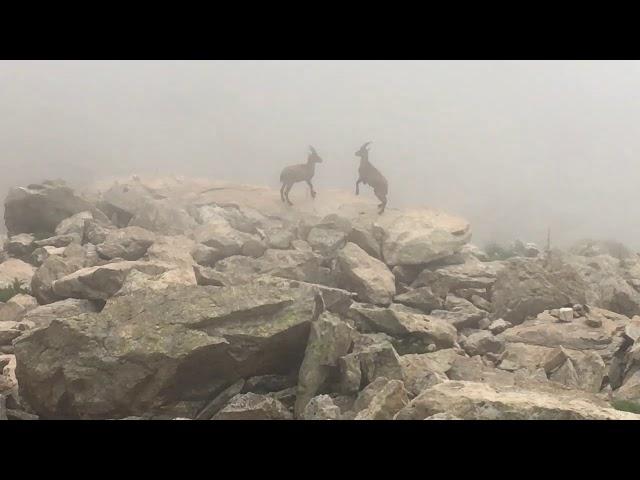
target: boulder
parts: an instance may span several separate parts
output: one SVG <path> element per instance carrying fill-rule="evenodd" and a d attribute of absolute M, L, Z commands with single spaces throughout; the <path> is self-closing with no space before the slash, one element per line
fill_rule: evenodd
<path fill-rule="evenodd" d="M 383 377 L 379 377 L 365 388 L 359 395 L 355 403 L 354 407 L 357 412 L 355 420 L 392 420 L 395 414 L 403 408 L 409 403 L 408 393 L 402 381 L 394 379 L 390 380 Z"/>
<path fill-rule="evenodd" d="M 149 248 L 154 242 L 156 237 L 153 233 L 145 229 L 136 226 L 110 231 L 107 235 L 105 241 L 97 246 L 97 251 L 100 257 L 107 259 L 120 259 L 132 261 L 138 260 L 144 256 Z"/>
<path fill-rule="evenodd" d="M 619 334 L 628 320 L 615 316 L 603 310 L 594 308 L 588 315 L 600 318 L 602 322 L 602 328 L 594 328 L 585 323 L 585 318 L 578 318 L 569 323 L 560 322 L 554 317 L 545 312 L 541 313 L 535 318 L 507 330 L 502 335 L 506 342 L 523 343 L 551 348 L 562 347 L 577 350 L 593 350 L 601 353 L 606 356 L 610 356 L 618 348 L 620 338 Z"/>
<path fill-rule="evenodd" d="M 404 378 L 404 383 L 409 393 L 412 397 L 418 395 L 424 390 L 436 384 L 449 380 L 445 373 L 449 369 L 449 365 L 440 362 L 430 354 L 408 354 L 400 357 Z"/>
<path fill-rule="evenodd" d="M 51 285 L 52 292 L 58 299 L 71 298 L 94 300 L 105 300 L 113 296 L 121 289 L 128 274 L 133 269 L 152 275 L 159 275 L 165 272 L 167 268 L 157 264 L 142 262 L 122 261 L 94 267 L 80 269 L 53 281 Z"/>
<path fill-rule="evenodd" d="M 193 269 L 171 269 L 161 273 L 154 273 L 148 274 L 133 268 L 126 276 L 121 287 L 113 296 L 129 295 L 138 290 L 162 290 L 179 285 L 187 286 L 192 285 L 198 285 L 197 280 Z"/>
<path fill-rule="evenodd" d="M 339 286 L 356 293 L 360 301 L 383 305 L 387 305 L 391 303 L 396 292 L 395 285 L 395 280 L 392 273 L 384 263 L 372 257 L 354 243 L 348 243 L 338 254 L 338 263 L 341 273 L 341 278 Z"/>
<path fill-rule="evenodd" d="M 520 389 L 516 387 L 498 387 L 475 382 L 459 381 L 451 381 L 437 384 L 421 393 L 396 415 L 394 419 L 405 420 L 421 420 L 439 413 L 446 413 L 465 420 L 640 420 L 640 415 L 618 411 L 606 406 L 604 402 L 591 397 L 584 397 L 571 393 L 562 395 L 560 391 L 555 394 L 540 391 Z"/>
<path fill-rule="evenodd" d="M 352 329 L 345 323 L 333 314 L 325 312 L 316 320 L 312 322 L 311 329 L 305 354 L 299 373 L 296 402 L 294 411 L 296 417 L 300 417 L 308 403 L 325 383 L 332 371 L 337 370 L 337 363 L 339 358 L 347 354 L 352 344 Z"/>
<path fill-rule="evenodd" d="M 291 248 L 292 243 L 295 239 L 294 235 L 291 231 L 281 227 L 276 227 L 266 231 L 265 234 L 268 248 L 275 249 L 279 249 L 286 250 Z"/>
<path fill-rule="evenodd" d="M 193 234 L 195 242 L 199 243 L 217 250 L 223 258 L 241 254 L 243 246 L 248 240 L 255 239 L 252 235 L 236 230 L 227 223 L 211 223 L 197 227 Z"/>
<path fill-rule="evenodd" d="M 5 303 L 0 303 L 0 321 L 18 321 L 29 311 L 37 307 L 38 305 L 37 300 L 32 296 L 24 294 L 17 294 L 10 299 Z"/>
<path fill-rule="evenodd" d="M 640 313 L 640 293 L 630 285 L 621 266 L 621 261 L 608 255 L 588 256 L 566 256 L 565 260 L 577 273 L 583 282 L 589 287 L 585 292 L 585 300 L 587 304 L 602 308 L 631 317 Z"/>
<path fill-rule="evenodd" d="M 86 313 L 93 313 L 99 311 L 99 306 L 94 302 L 82 299 L 67 299 L 39 306 L 26 312 L 22 319 L 23 322 L 32 322 L 36 328 L 46 327 L 54 320 L 70 318 Z"/>
<path fill-rule="evenodd" d="M 267 250 L 267 246 L 261 240 L 253 239 L 248 239 L 243 245 L 241 252 L 242 255 L 247 256 L 254 258 L 258 258 L 262 256 L 265 252 Z"/>
<path fill-rule="evenodd" d="M 485 355 L 489 353 L 500 354 L 504 350 L 505 344 L 504 340 L 495 336 L 490 331 L 480 331 L 468 336 L 462 344 L 463 349 L 471 356 L 478 355 Z"/>
<path fill-rule="evenodd" d="M 459 295 L 459 291 L 474 289 L 479 295 L 486 295 L 496 281 L 497 275 L 505 266 L 504 262 L 497 261 L 491 262 L 482 262 L 475 260 L 471 260 L 459 265 L 452 265 L 434 269 L 424 269 L 417 277 L 412 285 L 414 288 L 428 286 L 439 295 L 444 295 L 451 293 Z"/>
<path fill-rule="evenodd" d="M 197 225 L 196 221 L 192 218 L 182 206 L 180 202 L 168 197 L 163 191 L 162 187 L 155 189 L 136 181 L 114 185 L 103 193 L 100 208 L 110 219 L 115 216 L 116 222 L 120 227 L 133 226 L 138 226 L 153 232 L 165 235 L 180 235 L 187 231 L 193 230 Z"/>
<path fill-rule="evenodd" d="M 394 298 L 395 302 L 417 309 L 427 314 L 436 309 L 441 309 L 443 305 L 443 299 L 433 294 L 430 287 L 426 286 L 413 289 Z"/>
<path fill-rule="evenodd" d="M 201 244 L 197 244 L 190 252 L 192 257 L 195 262 L 200 265 L 207 267 L 213 267 L 216 263 L 216 262 L 226 257 L 218 249 L 210 247 Z"/>
<path fill-rule="evenodd" d="M 76 258 L 68 259 L 57 255 L 48 257 L 42 264 L 35 273 L 31 281 L 31 291 L 38 301 L 42 305 L 62 300 L 63 298 L 54 293 L 52 286 L 55 281 L 68 275 L 82 268 L 84 262 Z"/>
<path fill-rule="evenodd" d="M 338 362 L 339 372 L 337 390 L 346 394 L 357 392 L 377 378 L 382 377 L 393 379 L 404 380 L 404 375 L 399 356 L 389 340 L 381 340 L 375 339 L 370 336 L 363 335 L 359 342 L 356 336 L 353 352 L 341 357 Z M 362 344 L 362 337 L 368 340 Z"/>
<path fill-rule="evenodd" d="M 383 257 L 388 265 L 414 265 L 425 264 L 451 255 L 458 252 L 471 238 L 470 226 L 468 222 L 456 217 L 425 209 L 414 209 L 395 214 L 390 212 L 379 220 L 377 226 L 382 233 L 382 249 Z"/>
<path fill-rule="evenodd" d="M 446 299 L 444 305 L 444 310 L 433 310 L 431 313 L 432 316 L 445 320 L 458 329 L 469 327 L 474 327 L 478 326 L 479 321 L 487 317 L 487 312 L 478 308 L 470 302 L 462 298 L 450 295 Z"/>
<path fill-rule="evenodd" d="M 241 378 L 289 371 L 302 361 L 311 322 L 316 305 L 312 288 L 273 287 L 266 278 L 263 284 L 259 279 L 242 287 L 176 287 L 159 292 L 143 290 L 109 300 L 101 312 L 52 321 L 49 326 L 29 332 L 18 340 L 14 345 L 18 363 L 17 374 L 23 398 L 44 418 L 114 418 L 161 411 L 165 414 L 179 414 L 181 401 L 205 402 L 216 392 Z"/>
<path fill-rule="evenodd" d="M 183 269 L 191 269 L 196 262 L 191 252 L 196 248 L 195 242 L 186 236 L 181 235 L 175 236 L 157 236 L 154 242 L 146 251 L 143 259 L 150 262 L 171 265 Z"/>
<path fill-rule="evenodd" d="M 301 418 L 304 420 L 339 420 L 341 416 L 340 408 L 335 404 L 332 398 L 328 395 L 320 395 L 311 399 L 307 404 Z"/>
<path fill-rule="evenodd" d="M 105 242 L 109 234 L 114 228 L 110 225 L 106 225 L 100 222 L 93 220 L 84 220 L 84 231 L 83 242 L 87 242 L 92 244 L 97 245 L 101 244 Z"/>
<path fill-rule="evenodd" d="M 382 260 L 382 254 L 381 243 L 371 230 L 356 224 L 350 231 L 347 236 L 346 241 L 357 245 L 372 257 Z"/>
<path fill-rule="evenodd" d="M 62 182 L 43 182 L 43 184 L 12 188 L 5 201 L 5 224 L 10 234 L 29 233 L 53 233 L 60 222 L 69 217 L 92 208 L 91 204 L 75 194 L 72 189 L 67 186 Z"/>
<path fill-rule="evenodd" d="M 310 231 L 306 239 L 313 250 L 322 255 L 328 255 L 335 254 L 336 251 L 344 247 L 347 235 L 343 231 L 317 227 L 313 227 Z"/>
<path fill-rule="evenodd" d="M 508 261 L 505 267 L 498 273 L 497 278 L 492 290 L 493 318 L 501 318 L 515 325 L 522 323 L 526 318 L 533 317 L 546 310 L 562 307 L 570 303 L 585 303 L 585 292 L 588 288 L 576 270 L 561 261 L 548 264 L 532 259 L 515 258 Z"/>
<path fill-rule="evenodd" d="M 497 335 L 512 327 L 513 325 L 509 322 L 506 321 L 502 319 L 498 319 L 493 321 L 492 321 L 488 327 L 489 330 L 495 335 Z"/>
<path fill-rule="evenodd" d="M 426 353 L 430 344 L 438 348 L 449 348 L 456 342 L 457 334 L 455 327 L 444 320 L 424 314 L 400 305 L 393 304 L 388 308 L 383 308 L 364 305 L 358 305 L 352 306 L 352 311 L 364 318 L 370 324 L 374 331 L 383 332 L 402 341 L 398 342 L 392 341 L 397 351 L 403 354 L 410 353 Z"/>
<path fill-rule="evenodd" d="M 561 346 L 553 348 L 522 343 L 515 343 L 507 342 L 500 358 L 499 368 L 504 370 L 515 371 L 522 369 L 533 371 L 543 368 L 547 377 L 551 380 L 564 385 L 568 387 L 596 393 L 600 391 L 607 371 L 607 367 L 600 354 L 594 351 L 569 349 Z"/>
<path fill-rule="evenodd" d="M 55 228 L 55 234 L 59 236 L 70 235 L 78 235 L 81 239 L 84 238 L 85 232 L 85 221 L 94 219 L 93 215 L 91 211 L 83 211 L 67 218 L 61 221 Z"/>
<path fill-rule="evenodd" d="M 640 337 L 640 317 L 636 316 L 624 327 L 624 333 L 627 338 L 636 343 Z"/>

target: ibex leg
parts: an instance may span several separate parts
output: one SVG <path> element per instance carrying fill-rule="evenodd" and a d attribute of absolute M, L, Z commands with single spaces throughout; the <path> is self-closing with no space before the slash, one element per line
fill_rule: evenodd
<path fill-rule="evenodd" d="M 289 205 L 293 205 L 289 198 L 289 193 L 293 185 L 291 184 L 292 185 L 287 185 L 287 186 L 284 193 L 285 195 L 286 201 Z"/>
<path fill-rule="evenodd" d="M 315 200 L 316 194 L 316 193 L 310 180 L 307 181 L 307 182 L 310 188 L 311 195 Z"/>
<path fill-rule="evenodd" d="M 283 183 L 280 190 L 281 199 L 284 204 L 285 201 L 284 191 L 286 186 L 286 185 L 287 184 Z"/>

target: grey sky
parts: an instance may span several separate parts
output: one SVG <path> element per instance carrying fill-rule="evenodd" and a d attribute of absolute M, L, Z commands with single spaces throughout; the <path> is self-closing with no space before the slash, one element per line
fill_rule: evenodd
<path fill-rule="evenodd" d="M 313 144 L 325 161 L 316 171 L 315 185 L 320 196 L 326 186 L 353 189 L 357 175 L 356 149 L 366 141 L 372 140 L 370 160 L 390 179 L 389 207 L 420 203 L 462 215 L 472 222 L 475 241 L 519 238 L 544 243 L 549 225 L 557 243 L 588 236 L 615 238 L 640 249 L 640 205 L 638 193 L 640 138 L 640 63 L 607 61 L 411 61 L 52 61 L 30 62 L 0 61 L 0 194 L 4 197 L 9 186 L 58 177 L 78 182 L 106 175 L 142 172 L 179 173 L 278 186 L 278 177 L 282 166 L 305 161 L 307 145 Z"/>

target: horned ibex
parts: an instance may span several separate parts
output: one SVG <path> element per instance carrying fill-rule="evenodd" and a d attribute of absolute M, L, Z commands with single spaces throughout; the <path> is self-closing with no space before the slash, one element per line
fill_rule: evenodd
<path fill-rule="evenodd" d="M 301 164 L 289 166 L 284 168 L 280 176 L 280 181 L 283 183 L 280 191 L 282 201 L 288 203 L 289 205 L 293 205 L 289 198 L 289 193 L 293 185 L 299 182 L 306 181 L 310 188 L 312 198 L 316 198 L 316 193 L 311 182 L 315 172 L 315 163 L 322 163 L 322 160 L 313 147 L 310 145 L 310 152 L 306 164 Z"/>
<path fill-rule="evenodd" d="M 361 158 L 359 169 L 359 177 L 356 183 L 356 195 L 359 195 L 359 184 L 363 183 L 372 187 L 376 196 L 381 202 L 379 205 L 379 212 L 381 215 L 384 211 L 387 203 L 388 183 L 386 179 L 368 160 L 368 145 L 372 142 L 367 142 L 354 154 Z"/>

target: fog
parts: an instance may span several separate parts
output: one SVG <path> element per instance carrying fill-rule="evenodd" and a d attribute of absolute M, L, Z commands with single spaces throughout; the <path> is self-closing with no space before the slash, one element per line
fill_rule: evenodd
<path fill-rule="evenodd" d="M 605 61 L 108 61 L 0 61 L 0 194 L 3 199 L 10 186 L 38 182 L 47 178 L 64 178 L 76 185 L 106 176 L 152 173 L 194 175 L 278 187 L 279 172 L 285 165 L 305 162 L 308 145 L 313 145 L 325 161 L 317 168 L 314 182 L 319 195 L 327 188 L 354 189 L 358 165 L 354 152 L 366 141 L 372 141 L 370 159 L 390 180 L 389 208 L 407 205 L 426 205 L 464 216 L 473 223 L 474 243 L 519 238 L 544 245 L 549 227 L 556 246 L 584 237 L 614 238 L 640 249 L 639 165 L 640 137 L 640 63 Z"/>

